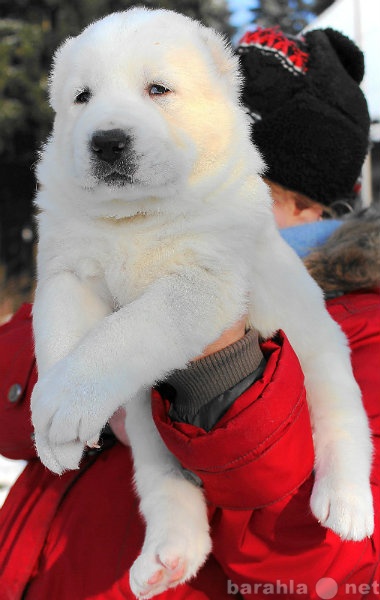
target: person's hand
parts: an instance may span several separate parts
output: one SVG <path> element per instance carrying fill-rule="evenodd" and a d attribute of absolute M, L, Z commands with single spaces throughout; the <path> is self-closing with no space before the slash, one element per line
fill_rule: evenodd
<path fill-rule="evenodd" d="M 126 432 L 125 425 L 126 411 L 124 407 L 120 407 L 112 416 L 109 420 L 109 426 L 111 427 L 112 431 L 116 437 L 120 442 L 126 446 L 130 445 L 127 433 Z"/>
<path fill-rule="evenodd" d="M 200 356 L 195 358 L 194 361 L 217 352 L 239 340 L 245 335 L 245 331 L 247 319 L 248 317 L 244 316 L 230 328 L 222 333 L 222 335 L 214 342 L 205 348 L 204 352 Z M 125 421 L 126 413 L 125 408 L 120 407 L 113 415 L 109 421 L 109 424 L 116 438 L 124 445 L 129 446 L 129 442 L 125 427 Z"/>

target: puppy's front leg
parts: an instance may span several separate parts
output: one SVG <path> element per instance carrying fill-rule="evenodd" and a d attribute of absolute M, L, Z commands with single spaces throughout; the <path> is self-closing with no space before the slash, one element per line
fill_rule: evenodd
<path fill-rule="evenodd" d="M 132 566 L 130 573 L 130 583 L 132 591 L 137 597 L 146 599 L 187 580 L 195 574 L 204 562 L 211 548 L 206 506 L 201 489 L 186 479 L 178 462 L 163 443 L 152 420 L 150 392 L 143 391 L 128 404 L 126 426 L 133 452 L 135 468 L 135 481 L 140 500 L 140 507 L 146 523 L 146 535 L 141 553 Z"/>
<path fill-rule="evenodd" d="M 222 330 L 239 318 L 245 311 L 245 292 L 234 282 L 220 284 L 220 280 L 201 268 L 193 267 L 160 279 L 153 283 L 137 300 L 106 317 L 92 329 L 67 357 L 58 362 L 45 376 L 39 389 L 39 397 L 33 408 L 36 432 L 59 464 L 58 471 L 73 467 L 72 462 L 67 463 L 65 448 L 74 444 L 78 451 L 85 446 L 86 441 L 95 439 L 106 422 L 116 409 L 134 396 L 140 388 L 149 387 L 156 381 L 162 379 L 172 370 L 185 367 L 190 360 L 201 353 L 205 346 L 217 338 Z"/>
<path fill-rule="evenodd" d="M 316 479 L 311 500 L 311 507 L 314 514 L 321 522 L 345 539 L 359 540 L 373 533 L 373 507 L 370 480 L 372 449 L 368 422 L 361 400 L 361 394 L 353 375 L 347 341 L 339 327 L 330 317 L 325 308 L 321 291 L 308 274 L 301 261 L 273 229 L 266 240 L 266 261 L 256 261 L 252 298 L 251 319 L 265 336 L 280 328 L 284 330 L 299 358 L 305 377 L 305 382 L 313 427 L 316 458 Z"/>
<path fill-rule="evenodd" d="M 93 327 L 107 315 L 112 312 L 110 305 L 100 298 L 91 288 L 90 283 L 81 281 L 73 272 L 64 271 L 38 282 L 33 309 L 33 325 L 35 344 L 35 349 L 39 375 L 41 377 L 55 364 L 70 353 L 70 352 Z"/>
<path fill-rule="evenodd" d="M 38 381 L 33 391 L 31 403 L 32 409 L 32 419 L 35 431 L 35 442 L 38 454 L 46 466 L 57 473 L 61 471 L 61 464 L 55 455 L 54 450 L 43 435 L 45 406 L 49 404 L 52 387 L 58 384 L 59 370 L 55 369 L 78 344 L 89 331 L 111 311 L 111 307 L 94 292 L 89 283 L 83 282 L 73 273 L 65 271 L 38 282 L 33 310 L 33 324 L 36 354 L 39 377 Z M 61 451 L 65 456 L 64 462 L 67 467 L 75 468 L 80 460 L 83 449 L 75 440 L 65 444 Z M 60 427 L 65 428 L 67 424 L 63 421 Z"/>

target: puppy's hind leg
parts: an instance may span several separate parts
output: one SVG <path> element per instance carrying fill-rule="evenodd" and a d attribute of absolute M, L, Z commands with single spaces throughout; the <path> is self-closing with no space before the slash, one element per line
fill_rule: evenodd
<path fill-rule="evenodd" d="M 321 291 L 309 275 L 299 259 L 273 229 L 265 243 L 264 261 L 256 261 L 252 294 L 251 319 L 264 336 L 280 328 L 284 330 L 299 358 L 305 377 L 305 383 L 313 428 L 316 459 L 315 469 L 316 475 L 311 501 L 312 512 L 321 523 L 334 531 L 344 539 L 360 540 L 373 534 L 374 523 L 373 506 L 370 482 L 372 447 L 368 421 L 361 399 L 361 394 L 353 375 L 347 341 L 339 326 L 334 322 L 325 309 Z"/>
<path fill-rule="evenodd" d="M 153 421 L 151 411 L 150 392 L 143 391 L 127 405 L 126 429 L 132 446 L 135 468 L 135 483 L 140 499 L 140 508 L 146 523 L 146 536 L 141 553 L 132 566 L 130 573 L 130 585 L 133 592 L 138 598 L 148 599 L 187 580 L 195 575 L 206 559 L 211 549 L 211 544 L 206 505 L 201 489 L 187 479 L 179 463 L 166 447 L 160 437 Z"/>

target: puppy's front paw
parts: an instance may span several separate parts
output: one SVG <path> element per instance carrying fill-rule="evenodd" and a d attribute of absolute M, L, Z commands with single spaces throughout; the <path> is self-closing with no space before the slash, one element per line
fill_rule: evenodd
<path fill-rule="evenodd" d="M 41 461 L 48 469 L 57 474 L 61 474 L 66 470 L 73 470 L 78 468 L 86 445 L 78 440 L 61 444 L 56 444 L 51 441 L 48 436 L 41 434 L 35 429 L 35 445 L 37 453 Z"/>
<path fill-rule="evenodd" d="M 77 469 L 87 441 L 92 443 L 98 439 L 102 428 L 106 422 L 109 415 L 105 410 L 107 404 L 105 400 L 99 397 L 98 389 L 89 381 L 78 383 L 72 375 L 65 359 L 52 368 L 47 374 L 40 378 L 33 391 L 31 404 L 36 446 L 37 452 L 42 462 L 53 472 L 60 473 L 67 469 Z M 99 408 L 103 406 L 103 411 Z"/>
<path fill-rule="evenodd" d="M 360 541 L 373 534 L 374 526 L 374 515 L 372 495 L 369 483 L 365 481 L 353 484 L 342 481 L 334 481 L 328 477 L 324 477 L 315 482 L 311 498 L 310 506 L 314 515 L 322 525 L 337 533 L 344 540 Z"/>
<path fill-rule="evenodd" d="M 211 549 L 211 541 L 208 532 L 191 532 L 185 527 L 179 527 L 167 532 L 162 543 L 145 543 L 142 554 L 135 561 L 130 572 L 130 588 L 137 598 L 146 600 L 168 589 L 186 581 L 195 575 L 204 562 Z"/>

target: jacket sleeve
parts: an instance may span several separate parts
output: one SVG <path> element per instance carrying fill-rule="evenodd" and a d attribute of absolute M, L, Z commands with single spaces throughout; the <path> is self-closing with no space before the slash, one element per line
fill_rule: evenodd
<path fill-rule="evenodd" d="M 30 415 L 30 395 L 37 379 L 37 375 L 34 354 L 32 331 L 31 305 L 23 305 L 10 321 L 0 327 L 0 453 L 8 458 L 28 460 L 36 456 L 34 448 L 32 435 L 33 431 Z"/>
<path fill-rule="evenodd" d="M 285 336 L 281 335 L 276 341 L 269 341 L 262 347 L 268 362 L 263 376 L 241 395 L 213 429 L 207 432 L 192 425 L 172 421 L 168 415 L 169 403 L 156 392 L 153 393 L 153 413 L 156 425 L 166 444 L 177 457 L 183 466 L 201 479 L 208 500 L 215 506 L 232 509 L 254 509 L 271 503 L 299 486 L 310 474 L 313 468 L 313 447 L 308 408 L 306 402 L 302 373 L 297 359 Z"/>

